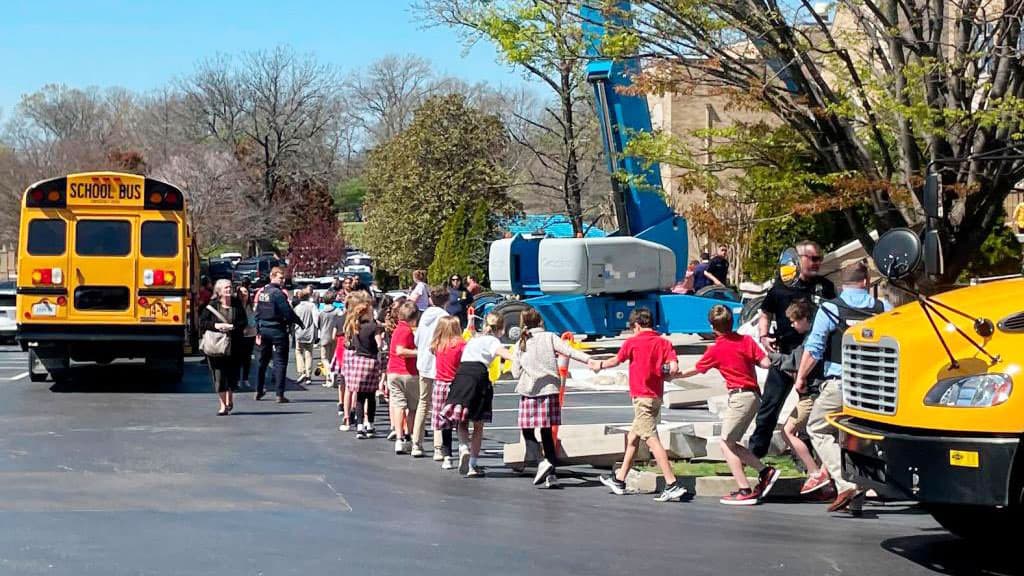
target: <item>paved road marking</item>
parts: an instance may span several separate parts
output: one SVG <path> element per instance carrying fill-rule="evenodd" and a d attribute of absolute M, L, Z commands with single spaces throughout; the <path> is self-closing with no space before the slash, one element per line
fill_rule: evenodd
<path fill-rule="evenodd" d="M 563 406 L 561 410 L 593 410 L 616 409 L 632 409 L 632 405 L 606 405 L 604 406 Z M 504 412 L 518 412 L 518 408 L 510 408 L 508 409 L 495 409 L 491 411 L 495 413 Z"/>
<path fill-rule="evenodd" d="M 517 426 L 495 426 L 487 425 L 485 428 L 485 433 L 493 431 L 518 431 L 522 429 Z M 632 422 L 618 422 L 616 423 L 598 423 L 598 425 L 613 426 L 626 426 L 632 424 Z M 563 423 L 562 426 L 569 426 L 572 424 L 567 424 Z M 500 453 L 500 449 L 496 451 Z M 487 449 L 482 451 L 487 452 Z"/>
<path fill-rule="evenodd" d="M 28 373 L 30 372 L 26 371 L 11 377 L 5 378 L 6 380 L 11 381 L 18 380 L 26 377 L 30 374 Z"/>
<path fill-rule="evenodd" d="M 628 394 L 628 390 L 597 390 L 595 391 L 566 391 L 564 395 L 585 395 L 608 394 Z M 495 393 L 494 397 L 517 397 L 521 394 L 515 393 Z"/>

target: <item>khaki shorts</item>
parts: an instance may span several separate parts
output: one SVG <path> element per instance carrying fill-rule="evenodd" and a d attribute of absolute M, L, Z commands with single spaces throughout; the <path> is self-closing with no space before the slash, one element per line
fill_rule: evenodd
<path fill-rule="evenodd" d="M 798 401 L 788 418 L 787 424 L 792 424 L 796 433 L 799 433 L 805 430 L 816 396 L 814 395 L 808 395 L 806 396 L 800 396 Z"/>
<path fill-rule="evenodd" d="M 660 411 L 662 404 L 661 398 L 645 397 L 637 397 L 632 400 L 634 411 L 634 418 L 630 432 L 636 435 L 643 440 L 647 440 L 656 434 L 656 429 L 657 425 L 660 420 Z"/>
<path fill-rule="evenodd" d="M 415 406 L 418 401 L 419 393 L 419 377 L 415 375 L 388 374 L 387 379 L 389 391 L 389 404 L 398 408 L 405 409 L 409 408 L 410 401 Z"/>
<path fill-rule="evenodd" d="M 721 438 L 726 441 L 739 442 L 754 419 L 760 406 L 760 396 L 757 392 L 743 390 L 738 392 L 731 392 L 728 396 L 727 409 L 722 421 Z"/>

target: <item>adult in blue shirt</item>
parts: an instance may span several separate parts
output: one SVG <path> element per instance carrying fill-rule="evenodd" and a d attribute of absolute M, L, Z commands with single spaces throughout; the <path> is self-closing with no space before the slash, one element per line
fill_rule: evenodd
<path fill-rule="evenodd" d="M 693 279 L 693 287 L 694 293 L 713 283 L 710 278 L 709 280 L 707 273 L 710 255 L 708 252 L 701 253 L 700 261 L 694 270 Z"/>
<path fill-rule="evenodd" d="M 817 311 L 811 330 L 804 343 L 804 349 L 794 385 L 799 393 L 808 387 L 808 377 L 819 362 L 824 362 L 823 379 L 809 418 L 807 429 L 815 450 L 822 462 L 821 475 L 828 474 L 835 483 L 838 495 L 828 511 L 833 512 L 849 508 L 859 491 L 856 485 L 843 479 L 841 465 L 841 449 L 838 443 L 837 432 L 825 419 L 825 415 L 841 411 L 843 405 L 842 382 L 842 337 L 849 326 L 891 308 L 890 304 L 882 300 L 876 300 L 868 291 L 870 276 L 867 265 L 863 260 L 843 269 L 842 276 L 843 287 L 839 297 L 822 304 Z"/>

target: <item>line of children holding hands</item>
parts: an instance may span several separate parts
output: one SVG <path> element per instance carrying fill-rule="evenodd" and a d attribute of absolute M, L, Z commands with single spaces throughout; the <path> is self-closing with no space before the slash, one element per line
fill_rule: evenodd
<path fill-rule="evenodd" d="M 557 487 L 557 452 L 551 427 L 561 425 L 560 380 L 557 363 L 558 354 L 570 357 L 598 371 L 629 361 L 629 386 L 634 412 L 621 469 L 600 479 L 615 494 L 626 494 L 625 480 L 642 439 L 646 443 L 665 477 L 666 487 L 655 499 L 659 501 L 679 500 L 687 491 L 676 478 L 658 434 L 665 378 L 684 378 L 716 368 L 726 381 L 729 397 L 721 433 L 721 448 L 739 488 L 720 501 L 731 506 L 756 504 L 771 491 L 780 473 L 763 463 L 739 442 L 754 418 L 761 400 L 754 366 L 768 368 L 772 362 L 751 338 L 734 333 L 732 312 L 722 305 L 713 306 L 708 317 L 717 339 L 693 368 L 681 373 L 672 344 L 656 332 L 650 310 L 634 309 L 628 322 L 632 332 L 615 357 L 597 361 L 546 331 L 539 313 L 529 308 L 520 317 L 521 336 L 511 351 L 502 346 L 503 322 L 499 315 L 487 314 L 482 332 L 465 341 L 457 317 L 443 316 L 434 321 L 429 346 L 417 348 L 413 336 L 419 312 L 414 302 L 408 301 L 395 305 L 396 324 L 390 339 L 390 357 L 386 368 L 396 454 L 423 455 L 422 449 L 410 434 L 426 386 L 431 386 L 429 407 L 436 446 L 435 457 L 446 471 L 456 468 L 453 452 L 453 428 L 459 438 L 458 471 L 469 478 L 486 475 L 478 460 L 485 426 L 492 418 L 493 387 L 488 368 L 496 357 L 512 361 L 512 376 L 518 379 L 516 390 L 520 395 L 518 423 L 527 448 L 527 461 L 539 461 L 533 484 Z M 356 406 L 352 412 L 346 403 L 343 414 L 351 414 L 341 429 L 355 421 L 359 438 L 372 425 L 373 395 L 379 373 L 369 360 L 377 351 L 368 339 L 373 311 L 357 302 L 351 308 L 357 318 L 344 321 L 344 336 L 355 341 L 347 347 L 339 344 L 341 372 Z M 810 483 L 821 473 L 799 435 L 799 427 L 806 424 L 806 412 L 799 405 L 784 428 L 787 441 L 811 473 Z M 418 376 L 417 355 L 432 354 L 436 371 L 432 380 Z M 792 307 L 787 311 L 796 326 L 809 323 L 809 310 Z M 751 487 L 743 470 L 744 464 L 759 471 L 757 484 Z M 534 432 L 538 427 L 542 438 L 539 444 Z M 438 302 L 448 296 L 438 291 Z"/>

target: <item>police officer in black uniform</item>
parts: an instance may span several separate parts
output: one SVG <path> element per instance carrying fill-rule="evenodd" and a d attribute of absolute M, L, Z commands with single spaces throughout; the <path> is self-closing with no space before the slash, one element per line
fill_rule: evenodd
<path fill-rule="evenodd" d="M 284 395 L 290 346 L 289 339 L 291 324 L 302 326 L 302 321 L 294 312 L 289 304 L 287 296 L 281 288 L 285 278 L 284 271 L 279 267 L 274 267 L 270 272 L 270 282 L 257 294 L 255 311 L 258 336 L 260 344 L 259 369 L 255 399 L 260 400 L 265 394 L 266 367 L 273 361 L 273 382 L 276 388 L 278 404 L 290 402 Z"/>

